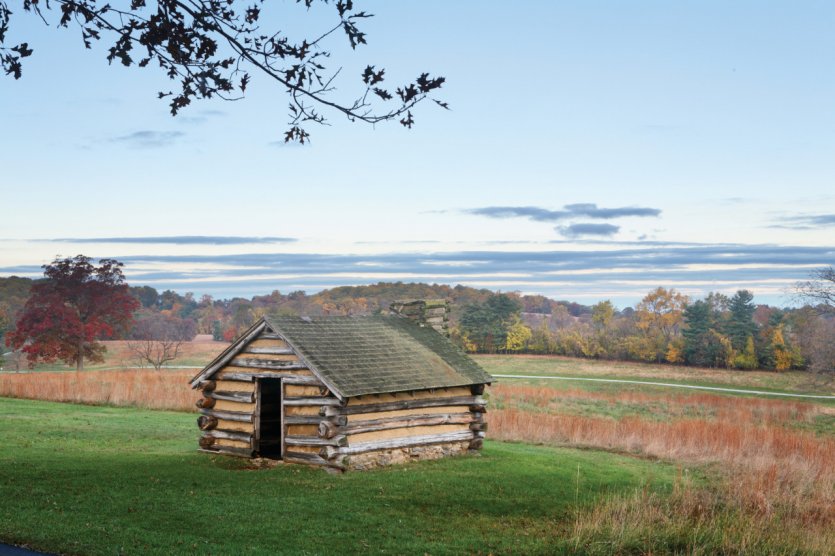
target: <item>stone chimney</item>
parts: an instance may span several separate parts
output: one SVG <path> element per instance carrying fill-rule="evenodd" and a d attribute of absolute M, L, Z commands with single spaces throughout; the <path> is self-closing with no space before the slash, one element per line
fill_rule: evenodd
<path fill-rule="evenodd" d="M 395 313 L 418 322 L 422 326 L 430 326 L 443 335 L 448 336 L 448 302 L 444 299 L 423 299 L 421 300 L 401 300 L 393 302 L 390 306 L 390 310 Z"/>

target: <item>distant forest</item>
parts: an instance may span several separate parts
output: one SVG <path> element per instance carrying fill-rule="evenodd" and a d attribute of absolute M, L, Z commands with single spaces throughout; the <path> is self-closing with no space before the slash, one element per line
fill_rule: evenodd
<path fill-rule="evenodd" d="M 338 287 L 311 295 L 298 291 L 242 298 L 219 299 L 168 290 L 161 292 L 147 285 L 129 288 L 141 305 L 130 328 L 105 339 L 129 339 L 152 328 L 190 340 L 197 334 L 211 335 L 215 340 L 232 341 L 262 315 L 364 315 L 385 312 L 393 301 L 404 299 L 442 298 L 450 301 L 449 329 L 452 339 L 468 352 L 544 354 L 743 369 L 807 369 L 820 372 L 835 370 L 835 317 L 818 307 L 778 308 L 756 303 L 752 294 L 743 289 L 730 296 L 713 292 L 703 299 L 691 299 L 673 290 L 660 287 L 650 291 L 637 305 L 617 311 L 609 300 L 589 306 L 540 296 L 497 292 L 463 286 L 394 282 L 371 285 Z M 26 302 L 33 279 L 14 277 L 0 278 L 0 335 L 14 327 L 15 317 Z M 164 320 L 165 327 L 147 326 Z"/>

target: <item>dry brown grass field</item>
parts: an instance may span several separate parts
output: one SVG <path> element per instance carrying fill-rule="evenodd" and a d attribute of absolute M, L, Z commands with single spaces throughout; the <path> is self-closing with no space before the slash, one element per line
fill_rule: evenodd
<path fill-rule="evenodd" d="M 166 370 L 156 371 L 152 369 L 126 369 L 126 370 L 38 372 L 26 373 L 0 373 L 0 396 L 18 398 L 97 405 L 101 404 L 123 406 L 132 406 L 150 409 L 165 409 L 183 411 L 195 410 L 194 402 L 199 398 L 187 383 L 196 371 L 185 369 Z"/>
<path fill-rule="evenodd" d="M 649 499 L 648 493 L 636 493 L 634 500 L 619 499 L 600 505 L 575 534 L 593 535 L 601 530 L 651 528 L 651 523 L 670 519 L 668 514 L 705 512 L 706 526 L 720 506 L 735 513 L 752 535 L 765 533 L 777 524 L 809 532 L 805 548 L 815 551 L 835 546 L 835 428 L 835 407 L 815 403 L 698 393 L 640 392 L 599 392 L 576 389 L 558 390 L 540 386 L 499 384 L 491 389 L 490 435 L 495 439 L 600 449 L 678 462 L 684 465 L 707 465 L 713 467 L 720 482 L 708 488 L 681 488 L 668 500 Z"/>

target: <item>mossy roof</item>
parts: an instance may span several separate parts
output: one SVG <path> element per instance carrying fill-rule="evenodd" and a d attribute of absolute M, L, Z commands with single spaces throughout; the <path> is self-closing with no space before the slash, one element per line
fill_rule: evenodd
<path fill-rule="evenodd" d="M 494 379 L 447 338 L 430 327 L 421 326 L 411 320 L 396 316 L 364 316 L 356 317 L 264 317 L 267 325 L 285 338 L 290 345 L 337 394 L 343 397 L 491 383 Z"/>

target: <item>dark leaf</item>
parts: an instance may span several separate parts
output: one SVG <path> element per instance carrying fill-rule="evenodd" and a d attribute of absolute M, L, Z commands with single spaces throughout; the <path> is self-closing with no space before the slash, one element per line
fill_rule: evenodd
<path fill-rule="evenodd" d="M 28 43 L 25 42 L 11 48 L 11 50 L 15 51 L 19 54 L 21 58 L 29 57 L 34 51 L 28 48 Z"/>
<path fill-rule="evenodd" d="M 384 100 L 390 100 L 393 98 L 391 94 L 386 90 L 378 88 L 374 88 L 373 91 L 377 96 Z"/>
<path fill-rule="evenodd" d="M 416 81 L 417 84 L 421 92 L 425 93 L 435 89 L 440 88 L 445 81 L 445 78 L 439 77 L 434 79 L 430 79 L 428 73 L 423 73 Z"/>
<path fill-rule="evenodd" d="M 352 0 L 347 0 L 345 1 L 339 0 L 336 5 L 340 18 L 343 18 L 345 14 L 353 9 Z"/>
<path fill-rule="evenodd" d="M 414 123 L 414 120 L 410 111 L 408 112 L 407 113 L 407 117 L 400 120 L 401 125 L 402 125 L 410 129 L 411 129 Z"/>

